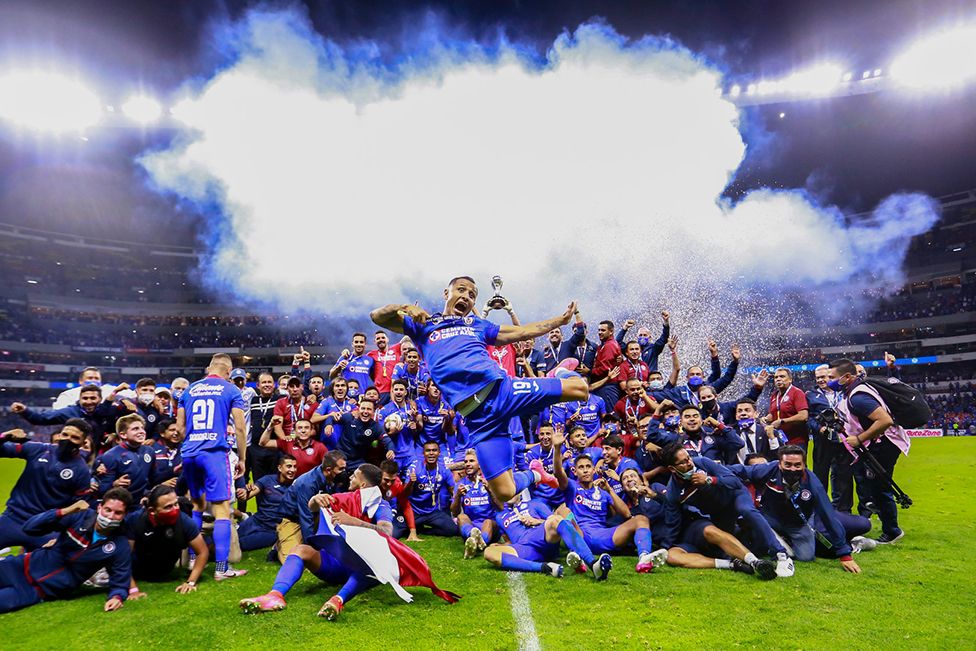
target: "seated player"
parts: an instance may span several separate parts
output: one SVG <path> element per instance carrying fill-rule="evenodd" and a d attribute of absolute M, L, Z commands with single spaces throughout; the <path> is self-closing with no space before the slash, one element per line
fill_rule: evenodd
<path fill-rule="evenodd" d="M 756 509 L 751 495 L 729 469 L 704 457 L 691 458 L 679 441 L 664 447 L 661 452 L 662 461 L 670 468 L 672 476 L 666 490 L 665 505 L 666 534 L 663 544 L 668 550 L 667 564 L 674 566 L 698 569 L 728 569 L 754 575 L 763 580 L 776 579 L 778 567 L 770 561 L 759 558 L 743 545 L 733 534 L 737 518 L 741 517 L 767 541 L 765 546 L 778 548 L 785 556 L 785 552 L 766 522 Z"/>
<path fill-rule="evenodd" d="M 603 457 L 596 465 L 597 470 L 606 477 L 610 487 L 619 497 L 623 498 L 625 491 L 621 481 L 621 477 L 625 470 L 630 469 L 640 472 L 640 467 L 634 459 L 623 456 L 625 444 L 622 438 L 615 434 L 606 437 L 603 442 Z"/>
<path fill-rule="evenodd" d="M 449 512 L 450 501 L 456 486 L 453 474 L 440 460 L 440 448 L 435 442 L 428 442 L 423 447 L 422 456 L 414 461 L 408 473 L 408 481 L 404 490 L 413 510 L 417 530 L 435 535 L 450 537 L 457 535 L 458 529 Z M 398 520 L 394 524 L 393 536 L 400 539 L 408 533 L 406 525 Z"/>
<path fill-rule="evenodd" d="M 26 433 L 19 429 L 3 432 L 0 457 L 25 459 L 26 463 L 10 494 L 5 510 L 0 517 L 0 547 L 21 546 L 26 552 L 39 547 L 54 537 L 50 532 L 37 537 L 26 533 L 24 524 L 33 516 L 49 510 L 66 507 L 85 496 L 90 489 L 90 471 L 81 453 L 81 446 L 91 432 L 91 426 L 85 420 L 72 418 L 66 422 L 59 433 L 53 435 L 51 444 L 28 441 Z"/>
<path fill-rule="evenodd" d="M 445 304 L 441 313 L 431 315 L 417 305 L 391 304 L 374 310 L 370 316 L 377 325 L 409 336 L 428 365 L 429 375 L 441 389 L 447 402 L 464 418 L 469 430 L 470 444 L 475 450 L 492 494 L 500 501 L 506 501 L 533 483 L 554 481 L 539 463 L 527 470 L 513 472 L 514 460 L 513 444 L 508 429 L 512 417 L 532 414 L 553 403 L 587 399 L 589 391 L 585 381 L 577 375 L 563 378 L 510 378 L 488 354 L 487 346 L 500 346 L 533 339 L 569 322 L 577 310 L 574 302 L 558 317 L 526 325 L 497 325 L 473 314 L 478 292 L 473 278 L 463 276 L 452 278 L 444 292 Z"/>
<path fill-rule="evenodd" d="M 553 463 L 554 451 L 552 440 L 555 429 L 551 423 L 542 421 L 538 429 L 538 444 L 528 448 L 525 455 L 527 464 L 537 460 L 541 462 L 546 473 L 554 473 Z M 533 500 L 539 500 L 546 504 L 549 508 L 554 510 L 563 504 L 563 495 L 561 491 L 546 484 L 539 483 L 530 487 L 530 493 Z"/>
<path fill-rule="evenodd" d="M 237 532 L 241 551 L 247 551 L 271 547 L 277 542 L 277 527 L 285 515 L 283 511 L 283 500 L 288 487 L 292 485 L 297 473 L 297 463 L 295 458 L 287 454 L 280 457 L 276 474 L 263 476 L 253 484 L 246 487 L 246 500 L 257 498 L 257 512 L 239 524 Z"/>
<path fill-rule="evenodd" d="M 396 522 L 402 522 L 409 532 L 406 541 L 422 542 L 417 533 L 416 524 L 412 507 L 404 492 L 406 486 L 400 478 L 400 469 L 395 460 L 384 460 L 379 466 L 383 474 L 380 487 L 384 498 L 389 502 L 394 509 Z"/>
<path fill-rule="evenodd" d="M 563 464 L 567 475 L 573 474 L 575 470 L 575 460 L 581 455 L 586 454 L 591 460 L 593 464 L 598 463 L 602 458 L 604 452 L 602 448 L 596 447 L 590 447 L 586 432 L 584 428 L 580 426 L 574 426 L 569 429 L 568 433 L 565 437 L 565 448 L 563 451 Z"/>
<path fill-rule="evenodd" d="M 286 606 L 285 596 L 298 581 L 306 568 L 323 582 L 342 586 L 337 595 L 331 598 L 319 611 L 318 615 L 333 620 L 349 600 L 357 594 L 376 585 L 376 580 L 358 573 L 351 573 L 336 559 L 326 552 L 310 544 L 303 543 L 294 548 L 282 565 L 277 575 L 271 591 L 261 596 L 242 600 L 239 605 L 248 614 L 283 610 Z M 332 509 L 332 522 L 343 526 L 368 527 L 388 535 L 392 533 L 392 512 L 387 502 L 382 498 L 379 486 L 382 480 L 382 473 L 379 468 L 371 464 L 363 464 L 352 473 L 350 480 L 350 492 L 331 495 L 325 494 L 314 495 L 309 501 L 308 507 L 315 512 L 325 508 Z"/>
<path fill-rule="evenodd" d="M 831 549 L 845 571 L 856 574 L 861 573 L 858 565 L 851 557 L 852 549 L 845 530 L 822 485 L 815 475 L 806 471 L 806 451 L 802 446 L 786 445 L 779 450 L 779 461 L 745 466 L 736 465 L 729 467 L 739 478 L 752 484 L 761 513 L 776 533 L 783 537 L 792 550 L 796 560 L 805 562 L 815 560 L 818 537 Z"/>
<path fill-rule="evenodd" d="M 538 500 L 524 501 L 521 494 L 504 504 L 495 514 L 495 520 L 508 539 L 508 543 L 494 543 L 484 550 L 484 559 L 497 567 L 510 571 L 533 572 L 546 574 L 557 578 L 563 576 L 564 570 L 563 566 L 553 561 L 559 552 L 559 544 L 562 540 L 570 550 L 565 563 L 580 573 L 592 572 L 595 579 L 601 581 L 606 579 L 612 567 L 612 558 L 607 554 L 602 554 L 596 559 L 569 517 L 554 514 L 545 504 Z"/>
<path fill-rule="evenodd" d="M 475 451 L 468 449 L 464 459 L 464 476 L 458 481 L 451 506 L 451 514 L 456 518 L 461 535 L 465 539 L 464 552 L 464 559 L 474 558 L 478 551 L 483 551 L 496 537 L 496 525 L 494 519 L 494 509 L 488 489 L 480 472 Z"/>
<path fill-rule="evenodd" d="M 132 501 L 128 491 L 122 488 L 114 488 L 107 491 L 97 509 L 90 509 L 86 501 L 80 500 L 62 509 L 52 509 L 31 517 L 24 525 L 25 534 L 32 536 L 42 536 L 52 531 L 59 532 L 54 543 L 25 554 L 0 558 L 0 613 L 13 611 L 42 602 L 65 598 L 74 592 L 90 577 L 103 568 L 107 569 L 109 576 L 109 596 L 103 608 L 106 612 L 121 609 L 129 593 L 131 568 L 129 543 L 120 528 Z"/>
<path fill-rule="evenodd" d="M 652 534 L 652 547 L 656 546 L 660 548 L 652 552 L 652 561 L 655 566 L 660 566 L 666 562 L 667 550 L 660 546 L 660 541 L 665 540 L 666 526 L 664 515 L 664 495 L 667 489 L 661 484 L 648 485 L 639 469 L 628 468 L 620 474 L 620 482 L 624 490 L 622 498 L 630 509 L 632 514 L 644 515 L 648 519 Z"/>
<path fill-rule="evenodd" d="M 277 548 L 279 562 L 283 562 L 292 549 L 315 533 L 315 517 L 308 505 L 310 499 L 317 494 L 339 492 L 336 480 L 346 472 L 346 457 L 340 450 L 333 450 L 326 454 L 321 466 L 299 477 L 288 487 L 282 500 L 282 511 L 283 517 L 277 528 Z"/>
<path fill-rule="evenodd" d="M 176 593 L 185 594 L 194 591 L 209 557 L 209 551 L 199 528 L 191 517 L 180 511 L 176 490 L 168 486 L 160 485 L 151 490 L 147 498 L 147 507 L 126 516 L 125 527 L 132 553 L 132 572 L 128 600 L 134 600 L 147 596 L 139 588 L 136 581 L 161 582 L 169 579 L 183 552 L 189 545 L 197 557 L 188 579 L 176 588 Z"/>
<path fill-rule="evenodd" d="M 565 501 L 576 521 L 588 546 L 596 553 L 621 553 L 629 551 L 631 542 L 636 546 L 638 554 L 637 573 L 650 573 L 653 569 L 652 544 L 648 519 L 642 515 L 632 515 L 626 504 L 612 491 L 604 478 L 594 479 L 594 464 L 588 455 L 582 454 L 577 457 L 575 464 L 576 479 L 569 479 L 561 462 L 563 436 L 557 432 L 553 438 L 556 459 L 555 476 L 565 496 Z M 608 515 L 611 509 L 625 519 L 624 523 L 614 527 L 607 526 Z"/>

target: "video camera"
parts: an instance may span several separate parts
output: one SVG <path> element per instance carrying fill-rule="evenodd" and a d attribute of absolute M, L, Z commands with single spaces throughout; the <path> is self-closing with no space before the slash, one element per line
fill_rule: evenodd
<path fill-rule="evenodd" d="M 845 423 L 834 408 L 827 408 L 820 412 L 815 418 L 815 420 L 819 427 L 826 430 L 826 435 L 828 440 L 834 442 L 839 442 L 843 437 L 843 433 L 845 429 Z"/>

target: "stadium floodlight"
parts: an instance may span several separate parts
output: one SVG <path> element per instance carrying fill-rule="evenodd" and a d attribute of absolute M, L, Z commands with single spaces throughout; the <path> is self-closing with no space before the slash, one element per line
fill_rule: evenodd
<path fill-rule="evenodd" d="M 911 46 L 892 63 L 889 74 L 899 85 L 910 88 L 921 89 L 947 88 L 960 85 L 976 79 L 976 24 L 956 28 L 922 38 Z"/>
<path fill-rule="evenodd" d="M 823 63 L 797 72 L 778 82 L 778 86 L 785 92 L 807 95 L 821 95 L 830 93 L 841 83 L 843 75 L 843 69 L 838 65 L 831 63 Z"/>
<path fill-rule="evenodd" d="M 102 116 L 102 107 L 96 95 L 79 81 L 56 73 L 21 71 L 0 75 L 0 118 L 34 130 L 58 132 L 80 131 L 97 123 Z"/>
<path fill-rule="evenodd" d="M 125 116 L 132 120 L 141 124 L 148 124 L 157 120 L 161 117 L 163 110 L 159 102 L 152 98 L 144 95 L 138 95 L 128 98 L 121 108 Z"/>

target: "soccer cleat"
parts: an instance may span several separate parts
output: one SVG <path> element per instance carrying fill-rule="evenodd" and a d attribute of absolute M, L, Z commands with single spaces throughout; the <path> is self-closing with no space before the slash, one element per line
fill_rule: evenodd
<path fill-rule="evenodd" d="M 592 570 L 594 577 L 597 581 L 601 581 L 606 580 L 613 564 L 612 559 L 609 554 L 602 554 L 593 564 Z"/>
<path fill-rule="evenodd" d="M 539 474 L 540 476 L 538 483 L 549 487 L 555 489 L 559 488 L 558 480 L 551 474 L 546 471 L 541 460 L 535 458 L 529 465 L 529 469 Z"/>
<path fill-rule="evenodd" d="M 228 565 L 227 570 L 223 572 L 215 572 L 214 577 L 217 582 L 235 578 L 246 575 L 249 571 L 241 569 L 234 569 Z"/>
<path fill-rule="evenodd" d="M 668 553 L 666 549 L 658 549 L 650 554 L 651 560 L 655 568 L 660 567 L 666 564 Z"/>
<path fill-rule="evenodd" d="M 875 543 L 881 545 L 892 544 L 903 538 L 905 534 L 901 529 L 898 534 L 894 536 L 889 536 L 888 534 L 884 533 L 876 539 L 875 538 Z"/>
<path fill-rule="evenodd" d="M 650 553 L 646 553 L 640 555 L 637 563 L 635 569 L 637 573 L 650 573 L 653 571 L 654 567 L 653 561 Z"/>
<path fill-rule="evenodd" d="M 775 571 L 777 576 L 783 578 L 792 577 L 795 572 L 795 568 L 793 560 L 789 558 L 781 559 L 776 562 L 776 567 Z"/>
<path fill-rule="evenodd" d="M 563 566 L 557 563 L 550 562 L 543 565 L 542 573 L 547 574 L 556 578 L 562 578 L 564 571 Z"/>
<path fill-rule="evenodd" d="M 875 549 L 878 545 L 878 541 L 874 539 L 861 536 L 852 537 L 851 544 L 853 553 L 859 553 L 863 551 L 870 551 Z"/>
<path fill-rule="evenodd" d="M 755 569 L 750 565 L 744 561 L 739 559 L 732 559 L 731 563 L 731 567 L 732 571 L 737 572 L 741 572 L 746 574 L 751 575 L 755 574 Z"/>
<path fill-rule="evenodd" d="M 575 372 L 579 364 L 579 360 L 570 357 L 562 361 L 545 375 L 550 378 L 575 376 L 579 376 L 579 374 Z"/>
<path fill-rule="evenodd" d="M 479 541 L 481 541 L 481 533 L 479 529 L 473 528 L 465 541 L 464 546 L 463 559 L 469 559 L 473 558 L 477 555 L 479 548 Z"/>
<path fill-rule="evenodd" d="M 570 569 L 579 574 L 584 574 L 589 571 L 585 563 L 577 553 L 571 550 L 567 555 L 565 563 Z"/>
<path fill-rule="evenodd" d="M 239 602 L 239 606 L 245 614 L 255 614 L 263 612 L 270 612 L 279 611 L 285 609 L 286 603 L 283 597 L 275 591 L 272 591 L 267 594 L 252 598 L 244 599 Z"/>
<path fill-rule="evenodd" d="M 764 581 L 772 580 L 777 577 L 777 565 L 771 561 L 764 559 L 758 559 L 752 563 L 751 566 L 758 578 Z"/>
<path fill-rule="evenodd" d="M 318 616 L 324 618 L 329 621 L 335 621 L 338 617 L 344 606 L 343 601 L 338 595 L 335 595 L 326 602 L 318 612 Z"/>

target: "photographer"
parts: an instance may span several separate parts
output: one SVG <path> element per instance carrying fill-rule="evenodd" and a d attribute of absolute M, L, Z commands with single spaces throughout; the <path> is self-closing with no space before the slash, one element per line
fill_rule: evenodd
<path fill-rule="evenodd" d="M 849 513 L 852 511 L 854 485 L 852 464 L 852 458 L 841 441 L 844 435 L 846 417 L 844 394 L 840 391 L 835 391 L 828 387 L 829 365 L 823 364 L 814 369 L 816 388 L 806 392 L 809 410 L 808 428 L 814 440 L 813 459 L 813 472 L 826 489 L 829 479 L 832 505 L 839 511 Z"/>
<path fill-rule="evenodd" d="M 900 453 L 908 453 L 910 441 L 903 429 L 894 422 L 890 411 L 877 391 L 865 382 L 850 359 L 842 358 L 830 362 L 828 387 L 835 391 L 842 391 L 846 399 L 845 403 L 848 414 L 845 429 L 846 437 L 844 441 L 859 457 L 853 466 L 859 485 L 863 485 L 866 493 L 878 508 L 882 527 L 882 535 L 876 541 L 881 544 L 891 544 L 903 537 L 904 533 L 898 526 L 898 510 L 891 484 L 894 468 Z M 868 471 L 865 459 L 865 450 L 877 460 L 884 474 Z"/>

